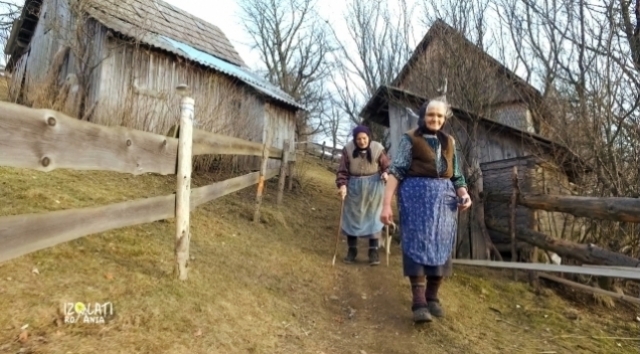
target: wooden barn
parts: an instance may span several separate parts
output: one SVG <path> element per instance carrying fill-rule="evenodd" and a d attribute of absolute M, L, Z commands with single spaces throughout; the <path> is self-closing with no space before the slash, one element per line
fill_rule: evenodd
<path fill-rule="evenodd" d="M 196 128 L 258 142 L 271 141 L 271 145 L 281 149 L 286 140 L 294 150 L 297 111 L 304 109 L 292 97 L 249 70 L 223 32 L 217 27 L 160 0 L 26 0 L 22 14 L 14 23 L 5 51 L 10 57 L 6 69 L 12 73 L 10 96 L 13 101 L 35 107 L 53 108 L 87 121 L 105 125 L 119 125 L 166 135 L 179 119 L 179 96 L 175 89 L 178 84 L 187 83 L 195 100 Z M 256 169 L 255 158 L 235 158 L 235 165 L 241 169 Z M 274 160 L 271 168 L 279 162 Z"/>
<path fill-rule="evenodd" d="M 364 119 L 387 127 L 388 152 L 392 156 L 402 134 L 408 130 L 417 127 L 417 112 L 420 105 L 429 99 L 444 95 L 454 108 L 454 116 L 443 128 L 456 138 L 459 155 L 471 181 L 482 200 L 494 193 L 510 193 L 513 166 L 519 165 L 521 185 L 527 192 L 539 194 L 548 193 L 571 194 L 571 183 L 578 183 L 578 178 L 586 171 L 582 163 L 573 152 L 549 138 L 553 131 L 547 122 L 553 113 L 547 107 L 540 92 L 443 21 L 439 20 L 433 24 L 396 77 L 389 85 L 380 87 L 367 102 L 360 115 Z M 508 222 L 508 205 L 488 202 L 478 211 L 460 214 L 457 252 L 459 257 L 481 259 L 486 258 L 488 245 L 478 225 L 488 218 L 497 218 L 501 222 Z M 561 230 L 566 218 L 560 213 L 534 213 L 519 207 L 519 221 L 540 231 Z M 501 252 L 508 252 L 507 241 L 502 235 L 490 232 L 489 237 Z M 555 236 L 565 236 L 558 233 L 549 233 Z"/>
<path fill-rule="evenodd" d="M 474 114 L 458 108 L 453 108 L 454 116 L 445 123 L 444 131 L 455 137 L 461 164 L 468 169 L 470 163 L 464 150 L 468 147 L 470 130 L 476 129 L 475 153 L 482 175 L 477 177 L 478 187 L 484 196 L 494 193 L 511 193 L 511 172 L 514 166 L 520 166 L 519 180 L 524 191 L 540 194 L 571 194 L 571 185 L 582 172 L 575 169 L 577 156 L 563 146 L 536 134 L 521 130 Z M 391 145 L 395 147 L 403 133 L 417 127 L 416 113 L 420 106 L 427 98 L 389 86 L 381 86 L 361 111 L 362 118 L 379 124 L 388 128 Z M 480 235 L 471 233 L 468 227 L 459 227 L 457 253 L 459 257 L 485 258 L 487 246 Z M 540 232 L 559 225 L 550 225 L 550 219 L 559 224 L 565 220 L 561 213 L 533 213 L 524 207 L 519 207 L 519 222 L 526 222 L 528 226 L 540 225 Z M 485 218 L 497 218 L 505 222 L 508 215 L 508 206 L 500 203 L 485 203 Z M 497 233 L 490 233 L 491 239 L 500 251 L 508 252 L 509 241 Z M 469 222 L 462 217 L 459 222 L 464 223 Z M 393 156 L 393 147 L 389 154 Z"/>

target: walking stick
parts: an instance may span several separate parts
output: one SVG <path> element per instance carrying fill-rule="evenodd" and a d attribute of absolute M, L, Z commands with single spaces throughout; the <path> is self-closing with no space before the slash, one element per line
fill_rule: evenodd
<path fill-rule="evenodd" d="M 395 233 L 396 229 L 396 224 L 391 221 L 390 225 L 386 225 L 386 236 L 384 240 L 384 245 L 386 257 L 386 262 L 387 268 L 389 265 L 389 259 L 391 243 L 391 239 L 389 231 L 390 227 L 393 227 Z M 382 180 L 383 184 L 386 186 L 387 182 L 386 180 Z"/>
<path fill-rule="evenodd" d="M 384 244 L 386 256 L 386 263 L 388 267 L 389 265 L 389 259 L 391 243 L 391 238 L 389 232 L 390 227 L 394 227 L 393 228 L 395 234 L 396 228 L 396 224 L 392 222 L 390 223 L 392 224 L 386 225 L 386 237 L 384 241 L 385 245 Z"/>
<path fill-rule="evenodd" d="M 332 262 L 332 266 L 335 266 L 336 257 L 337 257 L 338 248 L 340 236 L 342 229 L 341 229 L 343 217 L 344 202 L 344 198 L 342 198 L 340 210 L 340 219 L 337 232 L 335 245 L 333 258 Z"/>

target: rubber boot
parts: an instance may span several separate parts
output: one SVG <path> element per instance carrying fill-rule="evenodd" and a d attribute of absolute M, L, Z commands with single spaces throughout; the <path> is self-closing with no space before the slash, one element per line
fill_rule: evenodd
<path fill-rule="evenodd" d="M 380 264 L 378 248 L 379 248 L 379 240 L 377 239 L 370 239 L 369 242 L 369 254 L 368 252 L 369 262 L 370 266 L 376 266 Z"/>

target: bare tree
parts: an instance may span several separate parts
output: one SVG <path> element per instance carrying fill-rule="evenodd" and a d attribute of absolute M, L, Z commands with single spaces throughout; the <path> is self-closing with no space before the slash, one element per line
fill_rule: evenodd
<path fill-rule="evenodd" d="M 406 0 L 397 0 L 394 4 L 398 11 L 391 11 L 389 1 L 372 1 L 368 2 L 352 0 L 348 3 L 344 19 L 349 33 L 349 37 L 333 32 L 340 49 L 336 56 L 336 69 L 333 76 L 333 80 L 340 106 L 353 124 L 362 124 L 359 114 L 365 100 L 372 96 L 379 86 L 390 83 L 395 77 L 411 55 L 412 51 L 411 40 L 413 29 L 410 15 L 413 9 L 408 6 Z M 363 122 L 372 128 L 374 139 L 384 142 L 384 129 L 369 122 Z"/>
<path fill-rule="evenodd" d="M 520 62 L 525 64 L 529 80 L 537 83 L 549 108 L 546 112 L 543 131 L 550 137 L 566 145 L 581 156 L 594 171 L 579 181 L 576 193 L 592 196 L 640 197 L 640 116 L 637 111 L 640 106 L 640 68 L 638 60 L 640 56 L 640 1 L 620 0 L 607 0 L 596 3 L 582 0 L 548 2 L 529 0 L 501 0 L 494 5 L 504 26 L 508 29 L 510 46 Z M 568 219 L 562 236 L 583 243 L 594 243 L 637 258 L 640 254 L 640 230 L 637 225 L 613 222 Z"/>
<path fill-rule="evenodd" d="M 345 128 L 346 125 L 344 112 L 340 109 L 339 103 L 332 100 L 328 101 L 329 107 L 323 111 L 322 123 L 324 134 L 330 138 L 332 145 L 332 151 L 335 152 L 337 145 L 343 143 L 344 138 L 348 133 Z"/>
<path fill-rule="evenodd" d="M 423 25 L 429 26 L 438 20 L 444 21 L 456 29 L 459 33 L 485 51 L 492 43 L 485 43 L 487 39 L 493 37 L 489 29 L 487 18 L 487 11 L 491 2 L 490 0 L 424 0 L 423 5 Z"/>
<path fill-rule="evenodd" d="M 20 15 L 22 11 L 22 6 L 14 2 L 10 1 L 0 1 L 0 45 L 4 48 L 6 45 L 10 36 L 12 27 L 14 22 Z M 5 63 L 8 59 L 5 55 Z"/>
<path fill-rule="evenodd" d="M 254 47 L 260 54 L 269 81 L 280 87 L 298 101 L 307 107 L 308 113 L 302 114 L 298 117 L 297 130 L 298 137 L 313 135 L 322 130 L 320 113 L 328 96 L 325 86 L 325 81 L 329 74 L 329 68 L 326 64 L 328 54 L 332 51 L 325 22 L 318 15 L 314 9 L 317 0 L 243 0 L 239 3 L 243 11 L 243 23 L 254 42 Z"/>

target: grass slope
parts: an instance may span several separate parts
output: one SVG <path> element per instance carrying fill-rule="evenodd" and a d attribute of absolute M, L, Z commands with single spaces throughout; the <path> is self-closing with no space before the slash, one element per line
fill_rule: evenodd
<path fill-rule="evenodd" d="M 552 294 L 537 297 L 523 284 L 509 281 L 502 273 L 456 268 L 454 276 L 443 285 L 442 298 L 449 317 L 418 328 L 411 323 L 409 285 L 401 275 L 399 248 L 394 247 L 390 267 L 347 266 L 340 263 L 331 268 L 332 247 L 337 227 L 339 202 L 332 184 L 333 176 L 324 168 L 309 162 L 303 165 L 304 179 L 301 187 L 285 195 L 283 209 L 275 208 L 275 179 L 267 184 L 262 223 L 253 224 L 250 220 L 255 189 L 251 188 L 207 204 L 192 213 L 191 269 L 189 281 L 181 282 L 172 279 L 174 221 L 170 220 L 96 234 L 0 264 L 0 353 L 355 353 L 539 353 L 544 351 L 560 353 L 638 353 L 639 342 L 594 337 L 639 337 L 633 313 L 608 313 L 571 304 Z M 0 216 L 90 206 L 173 193 L 175 178 L 148 175 L 135 177 L 111 173 L 58 171 L 46 173 L 0 167 Z M 104 325 L 59 323 L 62 302 L 113 302 L 117 314 Z M 212 183 L 213 176 L 194 176 L 194 186 Z M 570 309 L 580 317 L 571 321 L 565 314 Z M 19 338 L 25 324 L 28 337 Z M 345 245 L 341 242 L 340 251 L 343 257 Z"/>
<path fill-rule="evenodd" d="M 252 224 L 254 187 L 197 208 L 191 217 L 191 279 L 181 283 L 172 278 L 174 219 L 93 235 L 0 264 L 0 353 L 181 353 L 311 353 L 315 354 L 474 353 L 639 353 L 640 341 L 602 337 L 639 338 L 638 325 L 632 321 L 637 314 L 627 310 L 608 311 L 570 303 L 549 292 L 544 296 L 535 296 L 524 284 L 511 282 L 503 273 L 478 269 L 456 268 L 454 276 L 442 287 L 442 298 L 449 317 L 425 326 L 415 327 L 411 322 L 409 285 L 401 275 L 399 249 L 394 246 L 390 267 L 330 265 L 338 218 L 339 202 L 334 191 L 332 174 L 314 162 L 301 163 L 302 185 L 292 193 L 285 194 L 283 209 L 274 208 L 275 180 L 268 182 L 261 224 Z M 86 207 L 173 193 L 176 178 L 146 175 L 135 177 L 113 173 L 62 171 L 47 173 L 0 167 L 0 216 Z M 104 325 L 62 324 L 60 312 L 63 302 L 113 302 L 117 314 Z M 193 186 L 211 184 L 217 176 L 194 175 Z M 6 81 L 0 78 L 0 98 L 6 97 Z M 339 250 L 344 256 L 344 241 Z"/>

